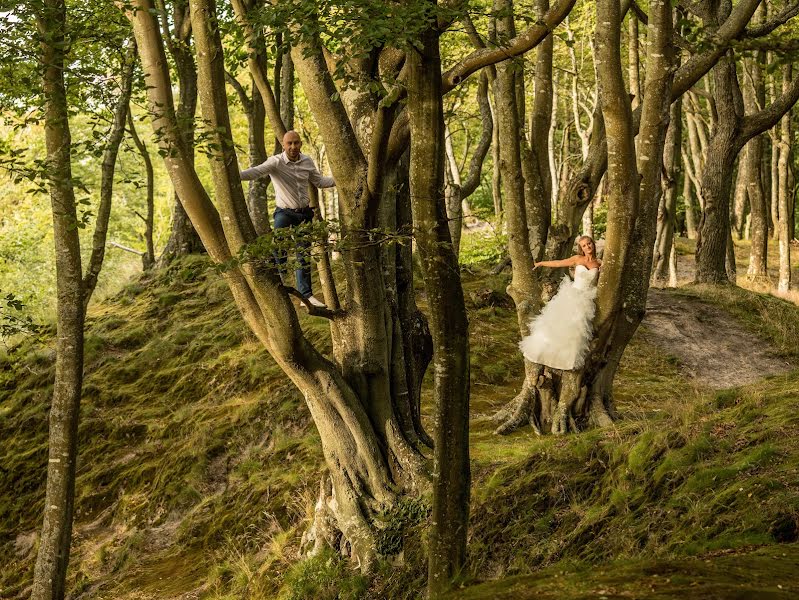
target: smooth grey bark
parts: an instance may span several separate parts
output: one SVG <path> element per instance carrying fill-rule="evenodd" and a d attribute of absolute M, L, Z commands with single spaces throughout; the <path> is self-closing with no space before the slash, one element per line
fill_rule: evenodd
<path fill-rule="evenodd" d="M 740 161 L 736 176 L 733 200 L 732 227 L 738 240 L 744 239 L 745 234 L 748 239 L 747 222 L 749 211 L 749 201 L 746 183 L 746 171 L 744 167 L 743 161 Z"/>
<path fill-rule="evenodd" d="M 763 173 L 765 135 L 759 135 L 752 138 L 745 146 L 740 161 L 740 167 L 743 171 L 751 215 L 750 235 L 751 245 L 749 264 L 747 274 L 748 278 L 765 278 L 768 274 L 768 246 L 770 211 L 770 204 L 766 198 Z M 756 51 L 751 58 L 743 60 L 744 81 L 742 86 L 744 111 L 748 114 L 754 114 L 765 107 L 766 95 L 763 65 L 765 57 L 763 51 Z M 765 5 L 761 5 L 755 15 L 753 21 L 756 27 L 765 20 Z"/>
<path fill-rule="evenodd" d="M 44 503 L 44 513 L 31 593 L 32 600 L 62 600 L 65 596 L 65 580 L 69 561 L 74 502 L 78 426 L 83 367 L 83 331 L 84 321 L 83 280 L 76 208 L 70 160 L 71 139 L 64 77 L 67 21 L 65 3 L 61 0 L 44 0 L 36 9 L 35 13 L 40 43 L 40 60 L 43 67 L 42 89 L 44 97 L 44 110 L 47 174 L 53 217 L 56 267 L 57 309 L 57 328 L 55 378 L 49 420 L 47 479 Z"/>

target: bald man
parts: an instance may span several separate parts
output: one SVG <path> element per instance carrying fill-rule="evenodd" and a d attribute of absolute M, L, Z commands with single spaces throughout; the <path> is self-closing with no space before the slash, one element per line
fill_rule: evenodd
<path fill-rule="evenodd" d="M 296 131 L 287 131 L 282 140 L 283 153 L 271 156 L 262 164 L 240 172 L 241 180 L 253 180 L 266 175 L 270 176 L 275 189 L 276 199 L 276 208 L 274 214 L 274 229 L 297 226 L 313 220 L 313 209 L 309 207 L 308 182 L 319 188 L 330 188 L 336 186 L 333 177 L 323 177 L 310 157 L 301 153 L 302 142 Z M 298 267 L 295 271 L 297 289 L 313 306 L 324 307 L 323 303 L 313 296 L 311 284 L 311 273 L 307 255 L 308 242 L 303 242 L 298 245 L 297 253 Z M 286 261 L 286 252 L 280 252 L 275 254 L 278 265 L 284 265 Z"/>

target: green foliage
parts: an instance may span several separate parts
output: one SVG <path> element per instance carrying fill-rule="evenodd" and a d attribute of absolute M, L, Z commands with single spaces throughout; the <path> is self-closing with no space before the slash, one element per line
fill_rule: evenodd
<path fill-rule="evenodd" d="M 297 561 L 298 543 L 324 467 L 318 436 L 298 392 L 244 326 L 219 275 L 205 258 L 192 257 L 137 279 L 90 310 L 86 338 L 86 376 L 80 424 L 75 543 L 70 588 L 90 590 L 97 598 L 174 597 L 204 586 L 210 598 L 369 598 L 416 599 L 425 585 L 425 540 L 428 506 L 421 500 L 404 501 L 384 516 L 380 548 L 389 555 L 402 547 L 401 564 L 379 564 L 374 575 L 364 579 L 346 560 L 327 552 L 308 561 Z M 799 425 L 792 401 L 799 393 L 799 373 L 776 377 L 739 389 L 713 393 L 697 390 L 662 351 L 636 339 L 624 358 L 614 392 L 622 418 L 614 428 L 588 431 L 562 438 L 538 438 L 528 431 L 498 438 L 488 417 L 516 394 L 521 364 L 517 351 L 518 327 L 513 309 L 470 304 L 473 387 L 472 422 L 473 493 L 468 580 L 500 577 L 491 593 L 517 584 L 505 576 L 528 574 L 545 593 L 547 574 L 560 573 L 561 598 L 578 597 L 589 572 L 592 581 L 606 581 L 599 573 L 621 569 L 632 582 L 636 572 L 671 564 L 688 570 L 697 554 L 715 563 L 731 549 L 742 553 L 753 544 L 767 544 L 777 555 L 793 546 L 773 546 L 797 539 L 795 472 L 799 465 Z M 54 356 L 47 346 L 25 337 L 9 356 L 0 356 L 0 586 L 17 594 L 30 580 L 34 554 L 14 551 L 39 526 L 46 455 L 47 404 L 52 390 Z M 466 298 L 486 286 L 501 292 L 509 277 L 464 272 Z M 774 343 L 788 337 L 763 310 L 746 318 Z M 301 315 L 301 325 L 314 342 L 329 349 L 327 322 Z M 775 301 L 743 291 L 728 300 L 746 306 Z M 798 309 L 780 306 L 791 327 Z M 693 287 L 688 292 L 712 301 L 712 292 Z M 430 380 L 426 381 L 423 412 L 429 412 Z"/>
<path fill-rule="evenodd" d="M 11 292 L 4 294 L 0 291 L 0 340 L 7 338 L 20 333 L 27 334 L 34 334 L 38 332 L 40 328 L 33 320 L 32 317 L 24 312 L 25 307 L 24 303 Z"/>
<path fill-rule="evenodd" d="M 507 251 L 507 235 L 497 233 L 492 230 L 483 235 L 479 234 L 464 235 L 461 239 L 459 259 L 460 264 L 467 266 L 492 266 L 499 262 L 505 255 Z"/>

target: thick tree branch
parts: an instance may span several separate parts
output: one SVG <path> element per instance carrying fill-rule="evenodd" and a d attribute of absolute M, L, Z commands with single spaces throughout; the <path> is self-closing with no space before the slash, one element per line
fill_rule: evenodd
<path fill-rule="evenodd" d="M 248 96 L 246 91 L 240 82 L 236 79 L 234 75 L 227 71 L 225 71 L 225 81 L 234 89 L 237 94 L 245 112 L 248 113 L 252 111 L 252 102 Z"/>
<path fill-rule="evenodd" d="M 442 78 L 442 90 L 445 94 L 450 91 L 473 73 L 482 68 L 525 53 L 535 47 L 549 35 L 563 20 L 569 14 L 576 0 L 559 0 L 538 22 L 519 35 L 510 40 L 506 46 L 499 48 L 483 48 L 474 51 L 445 73 Z"/>
<path fill-rule="evenodd" d="M 782 116 L 790 110 L 799 99 L 799 76 L 796 76 L 784 93 L 766 108 L 744 118 L 742 129 L 739 135 L 739 141 L 742 145 L 752 138 L 775 126 Z"/>
<path fill-rule="evenodd" d="M 231 0 L 237 21 L 244 32 L 249 47 L 248 64 L 250 72 L 263 101 L 267 116 L 276 139 L 280 142 L 285 134 L 287 129 L 281 118 L 279 109 L 267 75 L 265 66 L 259 58 L 261 51 L 259 44 L 259 38 L 248 17 L 248 11 L 243 0 Z"/>
<path fill-rule="evenodd" d="M 472 194 L 480 184 L 483 163 L 491 145 L 494 126 L 488 96 L 488 72 L 482 71 L 477 94 L 477 100 L 480 111 L 482 128 L 481 137 L 470 161 L 468 173 L 461 186 L 461 198 L 466 198 Z"/>
<path fill-rule="evenodd" d="M 744 33 L 744 37 L 751 38 L 761 37 L 770 33 L 794 17 L 799 14 L 799 2 L 794 2 L 784 7 L 782 11 L 766 22 L 751 28 L 747 28 Z"/>
<path fill-rule="evenodd" d="M 730 43 L 735 39 L 740 36 L 751 19 L 761 0 L 741 0 L 733 9 L 730 15 L 712 36 L 711 40 L 713 47 L 702 53 L 693 56 L 680 66 L 675 74 L 672 89 L 672 98 L 676 99 L 687 91 L 706 74 L 726 51 Z"/>

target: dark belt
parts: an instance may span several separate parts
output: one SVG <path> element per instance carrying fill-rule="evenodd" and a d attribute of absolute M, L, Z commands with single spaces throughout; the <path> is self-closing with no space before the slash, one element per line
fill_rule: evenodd
<path fill-rule="evenodd" d="M 304 208 L 296 209 L 285 207 L 277 207 L 277 209 L 286 211 L 291 212 L 297 214 L 304 214 L 313 213 L 313 209 L 309 206 Z"/>

